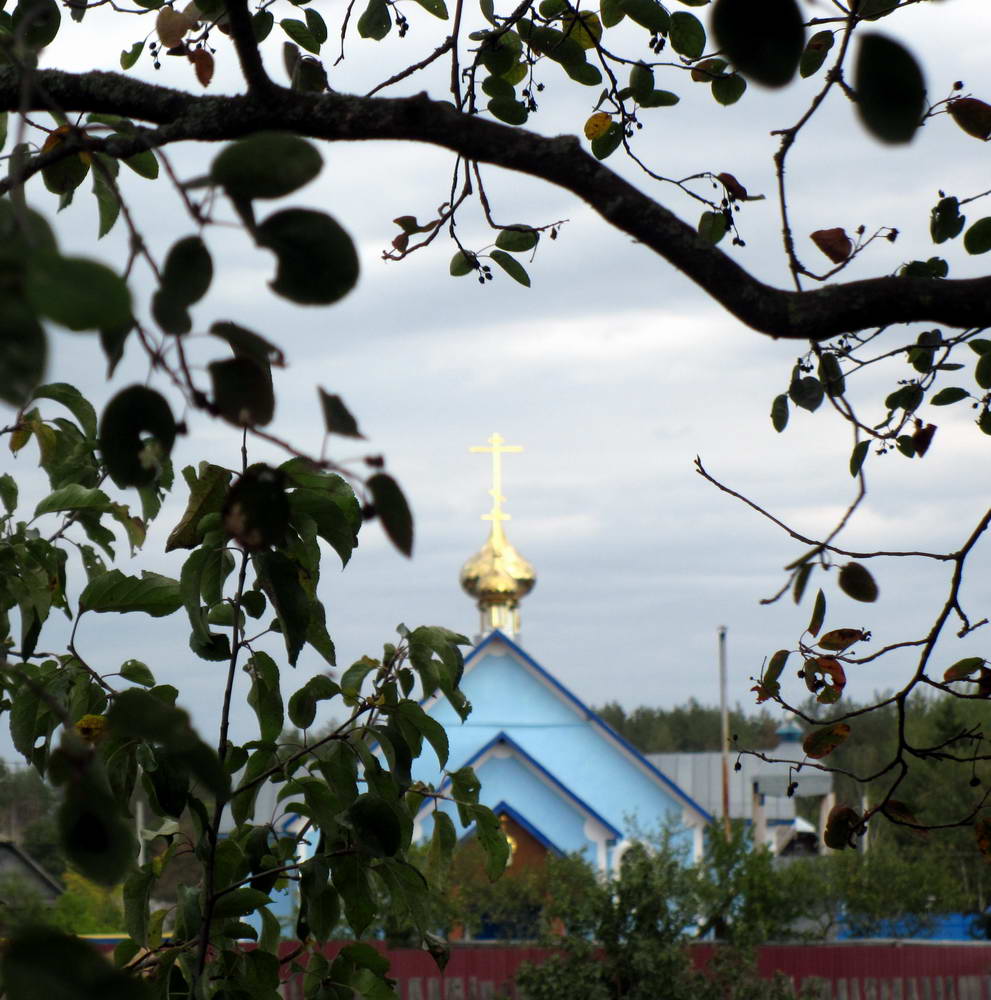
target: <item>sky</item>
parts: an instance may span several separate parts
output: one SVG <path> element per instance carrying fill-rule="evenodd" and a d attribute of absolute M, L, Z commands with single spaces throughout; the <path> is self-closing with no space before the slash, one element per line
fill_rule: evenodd
<path fill-rule="evenodd" d="M 327 552 L 321 590 L 341 667 L 393 638 L 395 624 L 440 624 L 474 635 L 478 613 L 458 585 L 459 568 L 487 537 L 489 458 L 468 453 L 496 431 L 525 450 L 504 460 L 508 537 L 537 570 L 537 587 L 522 605 L 522 644 L 588 704 L 675 706 L 693 698 L 710 705 L 718 701 L 717 628 L 728 627 L 729 701 L 753 708 L 752 680 L 773 650 L 795 645 L 808 620 L 815 588 L 822 584 L 828 599 L 827 627 L 870 628 L 876 646 L 923 634 L 948 581 L 947 569 L 917 560 L 881 560 L 873 566 L 882 596 L 870 606 L 841 595 L 833 574 L 814 578 L 803 603 L 758 604 L 786 580 L 781 568 L 806 549 L 760 515 L 705 482 L 693 468 L 696 455 L 712 475 L 809 537 L 826 534 L 855 492 L 847 468 L 852 433 L 830 409 L 796 413 L 781 436 L 769 424 L 770 401 L 787 387 L 800 344 L 775 342 L 742 326 L 668 265 L 610 228 L 575 198 L 542 183 L 482 168 L 497 219 L 541 225 L 564 219 L 557 241 L 542 240 L 529 269 L 533 286 L 525 289 L 497 271 L 491 284 L 447 275 L 453 246 L 442 240 L 398 264 L 381 260 L 403 213 L 425 218 L 448 194 L 451 155 L 409 144 L 325 145 L 321 177 L 287 201 L 334 213 L 358 244 L 363 274 L 354 293 L 330 308 L 297 307 L 269 293 L 272 259 L 232 227 L 212 226 L 204 233 L 219 271 L 208 296 L 193 310 L 197 330 L 225 318 L 253 328 L 283 346 L 289 367 L 276 373 L 278 409 L 270 431 L 315 454 L 324 444 L 316 385 L 343 396 L 369 440 L 333 439 L 327 452 L 341 462 L 380 452 L 410 499 L 417 525 L 414 555 L 406 561 L 371 523 L 345 573 Z M 851 278 L 894 272 L 906 260 L 934 255 L 927 220 L 940 188 L 963 197 L 986 189 L 988 149 L 943 116 L 930 121 L 907 148 L 882 147 L 862 133 L 849 103 L 834 93 L 792 154 L 789 179 L 799 251 L 815 269 L 828 266 L 806 234 L 834 226 L 898 227 L 898 242 L 877 241 L 847 272 Z M 795 122 L 822 77 L 774 93 L 751 87 L 738 105 L 724 109 L 684 73 L 666 84 L 683 102 L 650 113 L 636 151 L 666 177 L 728 170 L 763 201 L 747 202 L 738 219 L 746 247 L 726 249 L 762 279 L 786 286 L 771 158 L 778 142 L 769 132 Z M 955 549 L 987 504 L 987 445 L 964 406 L 922 412 L 940 428 L 924 460 L 872 455 L 867 464 L 871 496 L 841 540 L 852 549 Z M 176 687 L 204 733 L 216 728 L 224 666 L 196 661 L 175 621 L 90 616 L 77 637 L 83 655 L 107 672 L 134 655 Z M 977 97 L 988 96 L 985 0 L 923 2 L 883 27 L 921 53 L 932 100 L 947 96 L 958 79 Z M 356 92 L 430 51 L 440 38 L 419 8 L 407 12 L 413 27 L 405 41 L 348 41 L 346 61 L 330 72 L 335 89 Z M 88 17 L 82 26 L 68 25 L 42 64 L 82 70 L 100 58 L 109 65 L 150 27 L 149 19 Z M 49 380 L 75 381 L 96 401 L 147 374 L 135 342 L 109 387 L 89 337 L 54 331 Z M 193 228 L 166 185 L 128 178 L 126 191 L 138 223 L 159 255 Z M 529 124 L 544 134 L 579 133 L 599 91 L 575 87 L 552 65 L 542 68 L 541 112 Z M 123 226 L 98 244 L 88 182 L 58 220 L 62 248 L 120 265 L 127 250 Z M 238 434 L 193 413 L 191 434 L 175 446 L 176 469 L 205 457 L 230 467 L 238 463 Z M 137 557 L 119 567 L 130 574 L 148 568 L 178 576 L 182 555 L 161 550 L 186 501 L 180 487 Z M 900 683 L 913 661 L 897 655 L 851 672 L 848 693 L 860 701 Z M 913 370 L 899 362 L 860 373 L 849 389 L 880 420 L 882 397 Z M 694 223 L 698 205 L 639 174 L 616 153 L 608 163 Z M 973 617 L 982 618 L 991 596 L 984 547 L 976 551 L 963 596 Z M 173 59 L 157 74 L 145 56 L 133 73 L 168 85 L 198 88 L 188 64 Z M 32 450 L 0 460 L 29 497 L 42 487 Z M 199 146 L 170 154 L 181 177 L 201 174 L 216 151 Z M 212 93 L 233 92 L 238 85 L 233 53 L 221 42 Z M 983 632 L 938 650 L 939 663 L 982 653 Z M 282 677 L 286 696 L 324 665 L 306 655 Z M 466 212 L 458 231 L 477 250 L 492 242 L 476 213 Z M 953 247 L 951 275 L 980 274 L 982 262 Z M 234 736 L 250 739 L 254 723 L 242 698 L 234 717 Z M 223 354 L 205 338 L 189 339 L 200 365 Z M 274 77 L 283 80 L 276 30 L 264 56 Z M 52 219 L 56 202 L 36 183 L 30 202 Z M 251 444 L 250 460 L 280 461 L 278 452 Z M 344 5 L 314 0 L 330 24 Z M 152 283 L 140 274 L 135 285 L 145 309 Z M 791 677 L 785 691 L 801 700 L 800 682 Z M 438 80 L 428 79 L 391 92 L 409 93 Z"/>

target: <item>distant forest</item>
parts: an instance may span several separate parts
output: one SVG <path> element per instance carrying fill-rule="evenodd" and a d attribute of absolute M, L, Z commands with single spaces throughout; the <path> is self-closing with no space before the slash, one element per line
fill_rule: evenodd
<path fill-rule="evenodd" d="M 704 706 L 692 698 L 687 704 L 668 709 L 657 707 L 640 706 L 627 713 L 616 701 L 594 709 L 606 722 L 643 753 L 717 751 L 721 749 L 720 739 L 721 725 L 719 707 Z M 736 745 L 750 749 L 763 750 L 775 747 L 778 742 L 776 731 L 783 722 L 780 712 L 773 714 L 764 709 L 746 715 L 739 706 L 730 711 L 730 734 L 736 737 Z"/>

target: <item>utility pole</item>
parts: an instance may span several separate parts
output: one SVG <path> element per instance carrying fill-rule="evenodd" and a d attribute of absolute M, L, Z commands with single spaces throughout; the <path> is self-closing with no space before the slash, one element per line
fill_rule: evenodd
<path fill-rule="evenodd" d="M 727 698 L 726 640 L 727 626 L 719 626 L 717 631 L 720 692 L 722 771 L 722 805 L 724 830 L 727 841 L 731 836 L 729 781 L 729 720 Z"/>

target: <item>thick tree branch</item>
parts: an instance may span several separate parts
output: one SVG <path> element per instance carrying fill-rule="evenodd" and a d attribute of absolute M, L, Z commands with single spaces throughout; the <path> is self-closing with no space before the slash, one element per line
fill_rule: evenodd
<path fill-rule="evenodd" d="M 584 151 L 575 136 L 543 137 L 529 131 L 466 115 L 423 95 L 400 99 L 304 94 L 273 86 L 264 96 L 199 97 L 133 80 L 116 73 L 73 74 L 50 70 L 36 73 L 40 90 L 67 112 L 101 111 L 122 114 L 161 126 L 132 141 L 133 150 L 186 140 L 213 141 L 231 139 L 262 130 L 279 129 L 329 141 L 380 140 L 417 141 L 449 149 L 462 156 L 548 181 L 584 199 L 604 220 L 653 250 L 749 327 L 773 337 L 819 341 L 839 334 L 905 322 L 933 322 L 959 328 L 991 326 L 991 277 L 956 280 L 888 277 L 835 284 L 800 292 L 777 289 L 756 279 L 724 252 L 701 239 L 694 228 Z M 32 94 L 24 108 L 17 69 L 0 68 L 0 110 L 46 110 L 46 98 Z M 106 151 L 125 156 L 130 142 L 115 140 Z"/>

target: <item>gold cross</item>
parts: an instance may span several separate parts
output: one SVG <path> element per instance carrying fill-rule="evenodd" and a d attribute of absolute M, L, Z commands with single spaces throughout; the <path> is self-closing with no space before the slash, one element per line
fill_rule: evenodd
<path fill-rule="evenodd" d="M 518 453 L 523 451 L 523 446 L 511 446 L 504 443 L 505 439 L 496 432 L 488 440 L 489 446 L 471 446 L 468 450 L 472 453 L 488 453 L 492 455 L 492 488 L 488 491 L 493 500 L 493 505 L 491 510 L 488 514 L 482 515 L 482 519 L 494 522 L 495 528 L 500 521 L 510 520 L 510 515 L 503 513 L 502 504 L 506 499 L 502 494 L 502 474 L 501 455 L 508 453 Z"/>

